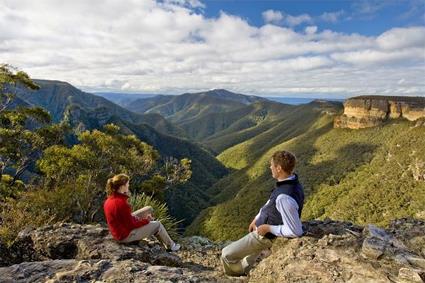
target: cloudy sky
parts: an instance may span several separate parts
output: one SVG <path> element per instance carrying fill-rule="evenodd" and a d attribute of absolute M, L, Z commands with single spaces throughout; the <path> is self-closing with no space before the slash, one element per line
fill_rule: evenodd
<path fill-rule="evenodd" d="M 223 88 L 247 94 L 310 97 L 344 97 L 367 94 L 390 95 L 425 95 L 425 0 L 350 1 L 346 0 L 275 1 L 225 0 L 208 1 L 196 0 L 72 0 L 0 0 L 0 63 L 7 63 L 27 72 L 31 77 L 66 81 L 86 91 L 100 91 L 178 94 L 189 91 L 198 91 L 215 88 Z"/>

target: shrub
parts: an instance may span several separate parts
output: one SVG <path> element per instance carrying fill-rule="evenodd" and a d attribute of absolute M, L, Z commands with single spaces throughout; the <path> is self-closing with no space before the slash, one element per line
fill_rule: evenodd
<path fill-rule="evenodd" d="M 133 211 L 140 209 L 146 206 L 151 206 L 154 211 L 154 217 L 163 224 L 166 229 L 171 237 L 174 238 L 178 236 L 178 226 L 184 220 L 176 220 L 174 217 L 170 216 L 168 209 L 165 203 L 159 201 L 155 199 L 151 196 L 146 195 L 142 193 L 143 194 L 133 195 L 129 200 L 129 201 Z"/>

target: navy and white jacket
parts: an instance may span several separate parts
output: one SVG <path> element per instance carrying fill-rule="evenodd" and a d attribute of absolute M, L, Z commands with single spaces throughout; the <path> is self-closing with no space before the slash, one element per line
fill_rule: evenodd
<path fill-rule="evenodd" d="M 263 224 L 269 224 L 271 227 L 271 233 L 266 234 L 266 237 L 272 239 L 277 236 L 290 237 L 298 237 L 303 234 L 302 225 L 300 218 L 304 201 L 304 194 L 302 185 L 298 182 L 298 176 L 295 174 L 284 180 L 277 182 L 275 188 L 273 189 L 269 199 L 266 203 L 260 210 L 255 219 L 257 227 Z"/>

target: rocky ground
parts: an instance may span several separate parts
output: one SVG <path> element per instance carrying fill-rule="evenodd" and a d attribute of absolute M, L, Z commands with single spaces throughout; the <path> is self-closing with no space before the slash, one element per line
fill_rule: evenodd
<path fill-rule="evenodd" d="M 227 243 L 214 243 L 203 237 L 181 238 L 182 250 L 177 253 L 169 253 L 155 241 L 142 241 L 138 244 L 119 245 L 111 239 L 106 228 L 96 225 L 58 224 L 33 230 L 22 231 L 14 244 L 10 248 L 0 244 L 0 266 L 0 282 L 363 282 L 425 282 L 425 221 L 402 219 L 393 222 L 388 229 L 384 230 L 371 225 L 364 227 L 357 226 L 347 222 L 325 221 L 311 221 L 305 223 L 306 235 L 297 239 L 277 239 L 273 245 L 271 255 L 263 260 L 250 272 L 249 276 L 240 278 L 226 278 L 222 272 L 219 259 L 221 248 Z"/>

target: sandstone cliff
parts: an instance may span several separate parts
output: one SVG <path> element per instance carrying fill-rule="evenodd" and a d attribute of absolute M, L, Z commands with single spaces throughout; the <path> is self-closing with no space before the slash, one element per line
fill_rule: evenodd
<path fill-rule="evenodd" d="M 389 96 L 359 96 L 357 97 L 350 98 L 344 102 L 344 113 L 335 119 L 334 126 L 337 128 L 346 128 L 357 129 L 377 126 L 389 119 L 393 119 L 402 117 L 411 121 L 414 121 L 425 117 L 425 97 L 411 97 Z"/>
<path fill-rule="evenodd" d="M 294 239 L 278 239 L 274 242 L 271 255 L 262 259 L 247 277 L 229 278 L 223 275 L 219 259 L 221 249 L 227 243 L 214 243 L 205 238 L 195 236 L 178 240 L 182 243 L 182 250 L 177 253 L 168 253 L 155 241 L 142 241 L 138 244 L 120 245 L 111 239 L 106 228 L 96 225 L 58 224 L 30 231 L 22 231 L 14 244 L 10 248 L 0 245 L 0 267 L 0 282 L 363 282 L 422 282 L 425 278 L 425 222 L 412 219 L 395 220 L 386 230 L 371 225 L 363 227 L 349 223 L 329 220 L 304 222 L 305 236 Z"/>

